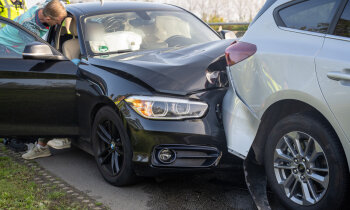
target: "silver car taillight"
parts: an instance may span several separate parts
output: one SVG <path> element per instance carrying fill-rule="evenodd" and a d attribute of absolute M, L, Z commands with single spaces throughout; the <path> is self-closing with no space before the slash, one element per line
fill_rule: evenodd
<path fill-rule="evenodd" d="M 257 49 L 256 45 L 244 42 L 235 42 L 225 50 L 226 61 L 228 66 L 231 66 L 236 64 L 248 58 L 256 53 Z"/>

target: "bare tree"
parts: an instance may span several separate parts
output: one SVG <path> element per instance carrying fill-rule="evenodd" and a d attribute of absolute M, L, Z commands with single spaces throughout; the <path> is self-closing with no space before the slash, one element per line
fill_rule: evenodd
<path fill-rule="evenodd" d="M 197 1 L 198 2 L 199 12 L 200 14 L 203 19 L 207 19 L 205 18 L 207 17 L 209 13 L 208 8 L 209 10 L 209 0 L 200 0 L 199 2 Z"/>
<path fill-rule="evenodd" d="M 187 0 L 187 4 L 185 8 L 190 11 L 194 11 L 198 8 L 197 7 L 198 0 Z"/>
<path fill-rule="evenodd" d="M 114 0 L 117 1 L 134 1 L 155 2 L 173 4 L 184 8 L 196 14 L 202 18 L 207 20 L 210 15 L 214 15 L 219 17 L 223 17 L 227 21 L 244 21 L 244 22 L 252 20 L 256 14 L 265 2 L 267 0 Z M 71 0 L 72 2 L 83 1 L 98 1 L 96 0 Z M 107 1 L 114 1 L 112 0 L 104 0 Z"/>

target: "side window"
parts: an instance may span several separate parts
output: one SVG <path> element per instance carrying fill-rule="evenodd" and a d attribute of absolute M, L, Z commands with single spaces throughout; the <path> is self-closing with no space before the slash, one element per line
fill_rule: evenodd
<path fill-rule="evenodd" d="M 309 1 L 304 1 L 290 6 L 286 8 L 284 8 L 279 11 L 279 15 L 286 27 L 296 29 L 313 32 L 326 33 L 328 29 L 341 0 L 307 0 Z"/>
<path fill-rule="evenodd" d="M 346 37 L 350 37 L 350 2 L 348 2 L 337 24 L 334 33 L 334 35 L 342 36 Z"/>
<path fill-rule="evenodd" d="M 19 28 L 11 24 L 9 24 L 0 20 L 0 58 L 21 58 L 22 56 L 22 52 L 23 52 L 26 45 L 34 41 L 36 41 L 36 38 Z"/>

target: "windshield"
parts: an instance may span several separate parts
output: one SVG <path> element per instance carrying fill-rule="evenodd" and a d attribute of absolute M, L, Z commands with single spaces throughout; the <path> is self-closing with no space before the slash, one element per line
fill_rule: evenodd
<path fill-rule="evenodd" d="M 199 20 L 192 15 L 185 12 L 177 11 L 136 11 L 134 12 L 125 12 L 92 16 L 85 18 L 84 22 L 85 28 L 85 40 L 88 47 L 93 54 L 105 54 L 144 50 L 186 46 L 214 41 L 220 39 L 217 34 Z"/>

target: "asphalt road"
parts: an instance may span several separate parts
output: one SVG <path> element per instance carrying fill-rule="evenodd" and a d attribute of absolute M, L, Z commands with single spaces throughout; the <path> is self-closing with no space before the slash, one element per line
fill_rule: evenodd
<path fill-rule="evenodd" d="M 175 175 L 167 178 L 161 181 L 150 178 L 143 179 L 138 183 L 132 186 L 120 188 L 111 185 L 104 181 L 98 170 L 93 157 L 90 155 L 76 148 L 65 150 L 52 150 L 53 156 L 46 158 L 38 159 L 37 162 L 45 168 L 79 190 L 84 192 L 93 198 L 111 208 L 120 210 L 127 209 L 137 210 L 138 209 L 211 209 L 256 209 L 247 189 L 244 182 L 243 171 L 237 168 L 210 173 L 191 175 Z M 281 209 L 279 205 L 273 202 L 273 209 Z M 277 200 L 272 197 L 272 201 Z"/>

